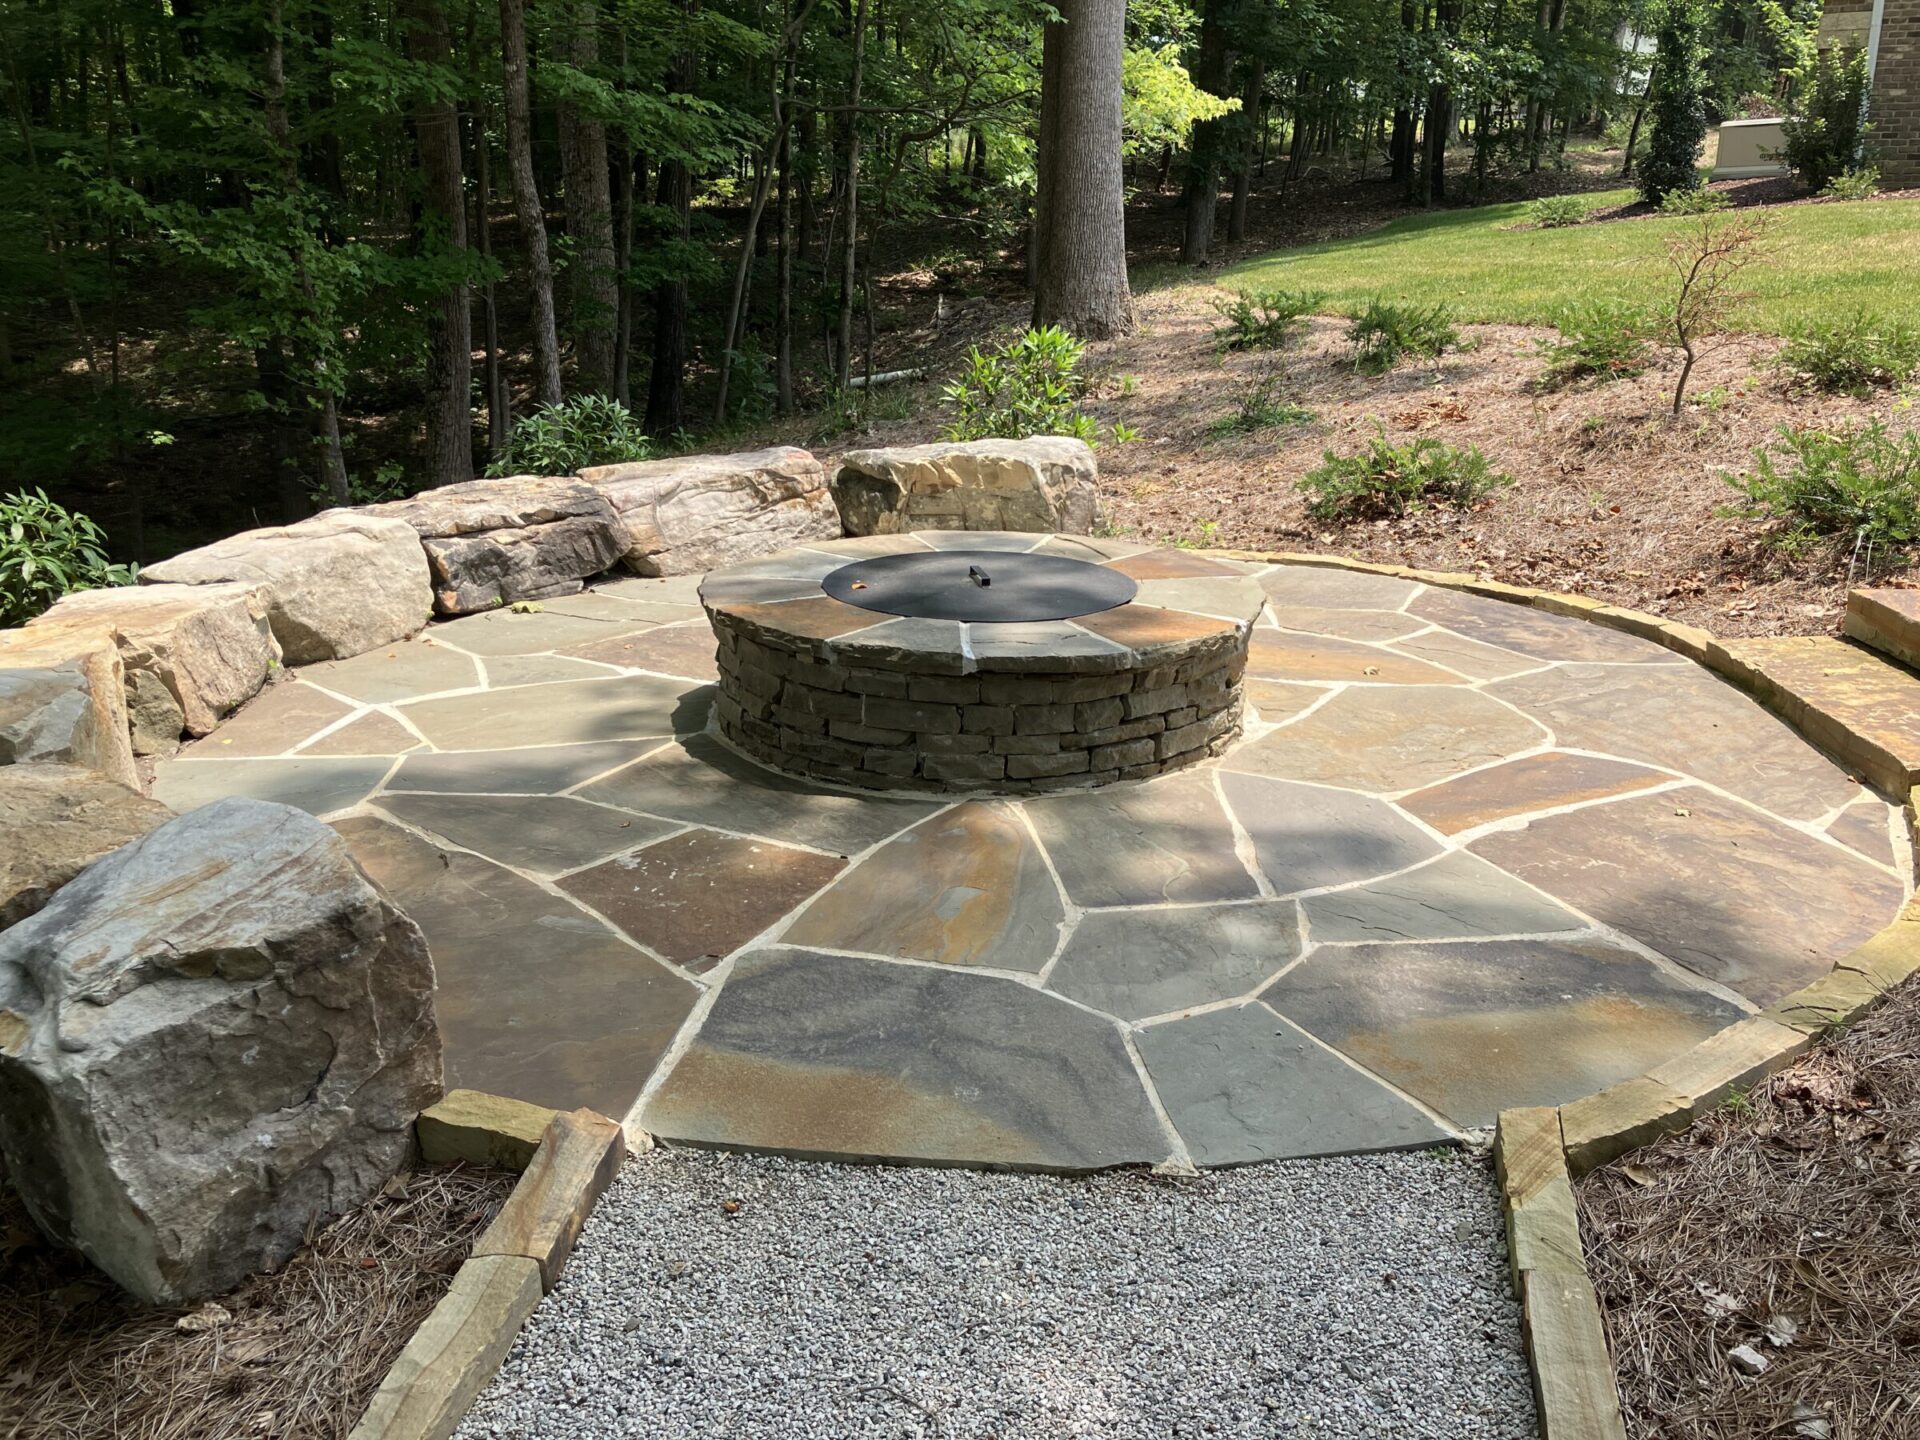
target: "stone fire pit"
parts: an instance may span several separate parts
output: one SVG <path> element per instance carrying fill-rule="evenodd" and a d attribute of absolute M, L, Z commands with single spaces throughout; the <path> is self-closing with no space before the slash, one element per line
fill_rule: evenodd
<path fill-rule="evenodd" d="M 1248 640 L 1265 598 L 1260 586 L 1228 561 L 1092 538 L 993 532 L 920 532 L 822 543 L 708 574 L 699 593 L 718 640 L 717 727 L 740 750 L 769 767 L 816 779 L 882 790 L 1030 792 L 1152 777 L 1218 753 L 1238 733 Z"/>

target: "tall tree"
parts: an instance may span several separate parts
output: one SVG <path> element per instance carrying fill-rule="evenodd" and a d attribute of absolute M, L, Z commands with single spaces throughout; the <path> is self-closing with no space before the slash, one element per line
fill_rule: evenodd
<path fill-rule="evenodd" d="M 618 313 L 618 270 L 615 250 L 606 127 L 589 100 L 580 94 L 599 61 L 599 8 L 595 0 L 575 0 L 566 10 L 559 32 L 563 56 L 576 72 L 569 94 L 557 108 L 568 234 L 574 244 L 570 269 L 576 388 L 607 395 L 613 394 Z"/>
<path fill-rule="evenodd" d="M 685 428 L 685 373 L 690 354 L 688 331 L 689 289 L 684 269 L 676 264 L 655 286 L 653 343 L 644 426 L 649 435 L 672 436 Z M 684 248 L 690 239 L 693 174 L 688 159 L 674 154 L 663 159 L 659 167 L 657 201 L 667 218 L 665 239 Z M 698 72 L 698 56 L 687 33 L 679 39 L 667 65 L 664 90 L 670 98 L 692 94 Z M 689 22 L 698 14 L 698 0 L 681 0 L 683 19 Z"/>
<path fill-rule="evenodd" d="M 1229 139 L 1232 120 L 1225 116 L 1199 122 L 1194 126 L 1183 191 L 1185 225 L 1180 259 L 1182 264 L 1197 265 L 1206 261 L 1215 225 L 1222 159 Z M 1192 72 L 1195 85 L 1208 93 L 1224 98 L 1229 90 L 1234 57 L 1228 32 L 1235 0 L 1206 0 L 1201 22 L 1198 53 Z"/>
<path fill-rule="evenodd" d="M 542 405 L 559 405 L 563 392 L 551 265 L 543 208 L 532 153 L 525 0 L 500 0 L 501 36 L 506 151 L 512 193 L 525 256 L 533 344 L 536 366 L 536 397 Z"/>
<path fill-rule="evenodd" d="M 1062 326 L 1082 338 L 1101 339 L 1132 331 L 1133 315 L 1126 268 L 1122 124 L 1125 0 L 1058 0 L 1056 20 L 1044 25 L 1037 191 L 1033 229 L 1034 324 Z"/>
<path fill-rule="evenodd" d="M 1660 26 L 1649 103 L 1653 125 L 1647 154 L 1640 167 L 1639 188 L 1645 200 L 1658 205 L 1669 192 L 1697 190 L 1702 183 L 1696 167 L 1704 144 L 1707 126 L 1705 110 L 1703 20 L 1699 0 L 1669 0 Z"/>
<path fill-rule="evenodd" d="M 466 272 L 467 238 L 458 112 L 449 86 L 452 80 L 452 44 L 447 18 L 441 0 L 404 0 L 408 53 L 428 71 L 419 80 L 413 118 L 422 179 L 422 252 L 452 272 L 427 318 L 426 449 L 424 474 L 431 487 L 461 482 L 473 476 L 471 388 L 471 294 Z"/>

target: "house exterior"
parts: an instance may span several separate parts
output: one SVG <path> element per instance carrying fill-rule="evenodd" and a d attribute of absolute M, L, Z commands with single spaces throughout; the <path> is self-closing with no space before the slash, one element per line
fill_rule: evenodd
<path fill-rule="evenodd" d="M 1920 0 L 1827 0 L 1819 31 L 1820 45 L 1865 46 L 1872 83 L 1870 112 L 1874 125 L 1872 143 L 1885 187 L 1920 186 Z"/>

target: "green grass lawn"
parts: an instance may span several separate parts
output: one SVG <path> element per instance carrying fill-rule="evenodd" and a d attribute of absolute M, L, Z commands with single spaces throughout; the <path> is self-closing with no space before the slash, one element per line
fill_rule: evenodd
<path fill-rule="evenodd" d="M 1451 304 L 1458 319 L 1471 322 L 1550 323 L 1561 305 L 1592 299 L 1644 300 L 1660 295 L 1668 283 L 1663 237 L 1687 220 L 1659 218 L 1598 223 L 1552 230 L 1501 230 L 1525 221 L 1526 206 L 1517 202 L 1400 219 L 1366 235 L 1262 255 L 1225 271 L 1217 282 L 1232 289 L 1286 288 L 1326 291 L 1330 308 L 1343 310 L 1372 296 Z M 1755 295 L 1743 318 L 1743 328 L 1781 334 L 1798 321 L 1827 318 L 1862 308 L 1890 315 L 1913 314 L 1920 271 L 1920 200 L 1835 203 L 1786 207 L 1772 211 L 1771 258 L 1748 271 L 1741 286 Z M 1625 203 L 1634 192 L 1622 189 L 1588 196 L 1595 206 Z"/>

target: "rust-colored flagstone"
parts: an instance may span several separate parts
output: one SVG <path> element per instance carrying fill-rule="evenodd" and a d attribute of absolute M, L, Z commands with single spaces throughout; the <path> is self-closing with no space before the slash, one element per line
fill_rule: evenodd
<path fill-rule="evenodd" d="M 285 754 L 310 736 L 354 713 L 354 708 L 297 679 L 265 688 L 239 710 L 224 720 L 213 733 L 181 752 L 186 756 L 202 760 L 235 757 L 261 757 Z"/>
<path fill-rule="evenodd" d="M 1156 549 L 1119 559 L 1103 562 L 1110 568 L 1140 581 L 1212 576 L 1238 576 L 1246 574 L 1245 567 L 1176 549 Z"/>
<path fill-rule="evenodd" d="M 766 628 L 786 637 L 821 640 L 829 639 L 880 623 L 889 617 L 873 611 L 850 605 L 824 593 L 805 598 L 773 603 L 743 602 L 726 604 L 724 608 L 731 618 L 748 626 Z"/>
<path fill-rule="evenodd" d="M 704 620 L 666 626 L 635 634 L 618 636 L 566 650 L 567 655 L 587 660 L 709 681 L 718 679 L 715 636 L 709 624 Z"/>
<path fill-rule="evenodd" d="M 1409 611 L 1472 639 L 1546 660 L 1645 663 L 1673 662 L 1673 654 L 1660 645 L 1574 617 L 1558 615 L 1522 604 L 1445 590 L 1430 590 L 1412 602 Z"/>
<path fill-rule="evenodd" d="M 1217 634 L 1224 644 L 1238 630 L 1234 622 L 1188 612 L 1128 606 L 1113 610 L 1076 617 L 1074 623 L 1102 637 L 1140 652 L 1148 652 L 1157 646 L 1186 643 Z"/>
<path fill-rule="evenodd" d="M 1317 605 L 1275 604 L 1272 608 L 1275 621 L 1283 629 L 1335 637 L 1372 641 L 1393 641 L 1428 628 L 1429 621 L 1396 611 L 1326 607 Z"/>
<path fill-rule="evenodd" d="M 1517 759 L 1428 787 L 1400 799 L 1402 807 L 1442 833 L 1450 835 L 1512 817 L 1630 793 L 1672 782 L 1674 777 L 1642 766 L 1604 758 L 1553 751 Z"/>
<path fill-rule="evenodd" d="M 1314 566 L 1282 565 L 1260 576 L 1260 584 L 1276 607 L 1298 605 L 1357 610 L 1399 610 L 1422 589 L 1417 583 L 1366 572 Z"/>
<path fill-rule="evenodd" d="M 1347 681 L 1380 684 L 1427 685 L 1462 685 L 1467 682 L 1459 675 L 1415 659 L 1353 641 L 1328 637 L 1310 636 L 1263 626 L 1253 630 L 1250 648 L 1248 674 L 1255 677 L 1298 681 Z"/>

